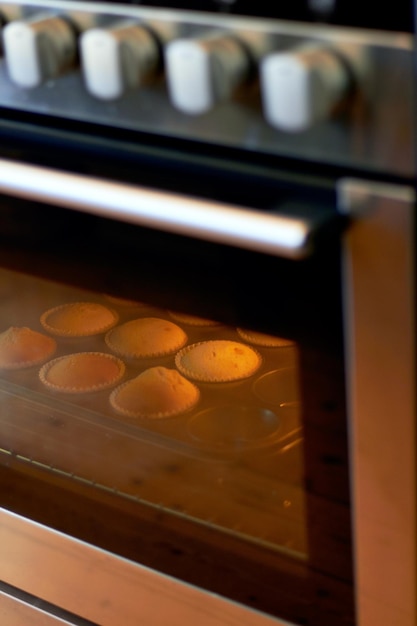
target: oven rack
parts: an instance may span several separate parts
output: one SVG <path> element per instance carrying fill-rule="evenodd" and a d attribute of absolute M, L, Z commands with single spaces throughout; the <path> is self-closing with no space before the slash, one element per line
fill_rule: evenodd
<path fill-rule="evenodd" d="M 265 532 L 254 535 L 244 523 L 237 523 L 227 526 L 221 516 L 210 515 L 205 518 L 196 516 L 191 507 L 179 510 L 168 504 L 161 502 L 152 502 L 143 499 L 139 496 L 85 477 L 74 472 L 65 470 L 56 466 L 36 460 L 9 449 L 1 447 L 0 452 L 0 465 L 8 466 L 17 464 L 25 466 L 30 470 L 40 470 L 45 476 L 49 474 L 69 480 L 77 485 L 82 485 L 92 489 L 99 493 L 106 494 L 128 501 L 152 511 L 155 518 L 162 514 L 176 517 L 183 520 L 191 522 L 215 531 L 227 534 L 234 538 L 243 540 L 302 562 L 308 560 L 308 554 L 306 544 L 305 530 L 301 519 L 296 522 L 292 519 L 285 526 L 287 533 L 287 539 L 285 543 L 279 544 Z M 275 520 L 276 526 L 280 524 L 293 504 L 290 491 L 286 499 L 282 500 L 282 507 L 281 516 Z M 302 517 L 303 511 L 298 516 Z"/>

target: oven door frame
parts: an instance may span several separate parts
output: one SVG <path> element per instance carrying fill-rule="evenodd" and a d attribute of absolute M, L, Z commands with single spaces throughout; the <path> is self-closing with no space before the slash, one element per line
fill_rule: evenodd
<path fill-rule="evenodd" d="M 344 238 L 345 325 L 347 340 L 347 383 L 349 403 L 350 447 L 357 610 L 357 619 L 360 626 L 391 625 L 413 626 L 417 625 L 417 604 L 415 594 L 417 586 L 417 566 L 416 399 L 416 249 L 415 192 L 412 187 L 351 179 L 339 183 L 339 210 L 358 216 Z"/>

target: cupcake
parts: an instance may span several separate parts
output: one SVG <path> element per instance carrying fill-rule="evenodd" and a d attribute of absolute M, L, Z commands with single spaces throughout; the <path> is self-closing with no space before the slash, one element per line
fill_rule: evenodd
<path fill-rule="evenodd" d="M 181 328 L 168 320 L 152 317 L 147 317 L 132 320 L 114 328 L 106 334 L 105 339 L 106 343 L 111 350 L 117 354 L 129 358 L 148 358 L 162 356 L 172 354 L 182 347 L 187 342 L 187 336 Z"/>
<path fill-rule="evenodd" d="M 277 336 L 249 330 L 248 329 L 236 328 L 237 331 L 241 338 L 250 343 L 256 345 L 264 347 L 290 347 L 296 345 L 293 341 L 282 338 Z"/>
<path fill-rule="evenodd" d="M 111 294 L 105 294 L 105 298 L 110 302 L 115 305 L 122 307 L 142 307 L 146 305 L 143 302 L 124 298 L 110 295 Z"/>
<path fill-rule="evenodd" d="M 55 359 L 45 364 L 39 372 L 39 377 L 42 383 L 51 390 L 66 393 L 87 393 L 102 390 L 112 386 L 120 380 L 125 371 L 125 365 L 121 360 L 109 354 L 96 352 L 85 352 L 72 354 Z"/>
<path fill-rule="evenodd" d="M 169 311 L 169 314 L 175 321 L 189 325 L 194 326 L 206 327 L 211 326 L 217 326 L 221 324 L 216 321 L 209 319 L 187 314 L 182 313 L 174 311 Z"/>
<path fill-rule="evenodd" d="M 179 351 L 176 356 L 175 361 L 176 366 L 183 375 L 196 381 L 214 383 L 235 381 L 246 378 L 254 374 L 261 367 L 262 359 L 258 352 L 252 348 L 242 343 L 228 340 L 213 340 L 193 344 Z"/>
<path fill-rule="evenodd" d="M 55 351 L 57 346 L 56 341 L 52 338 L 26 327 L 14 327 L 12 326 L 0 334 L 0 368 L 5 369 L 21 369 L 40 364 L 50 358 Z"/>
<path fill-rule="evenodd" d="M 53 335 L 64 337 L 80 337 L 91 336 L 103 333 L 107 331 L 117 323 L 118 319 L 117 313 L 111 309 L 101 304 L 93 302 L 77 302 L 61 305 L 49 310 L 42 314 L 40 321 L 44 328 Z"/>
<path fill-rule="evenodd" d="M 175 370 L 159 366 L 147 369 L 138 376 L 117 387 L 110 395 L 110 404 L 117 412 L 128 417 L 157 419 L 176 416 L 187 411 L 196 405 L 200 396 L 198 388 Z"/>

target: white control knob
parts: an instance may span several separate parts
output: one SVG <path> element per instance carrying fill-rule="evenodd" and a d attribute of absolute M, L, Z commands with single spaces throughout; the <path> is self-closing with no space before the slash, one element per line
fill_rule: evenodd
<path fill-rule="evenodd" d="M 260 66 L 260 77 L 263 106 L 265 118 L 272 126 L 285 131 L 301 131 L 330 116 L 336 104 L 342 100 L 350 88 L 352 76 L 347 62 L 337 51 L 321 46 L 306 46 L 293 51 L 272 53 L 263 59 Z"/>
<path fill-rule="evenodd" d="M 77 36 L 79 31 L 88 25 L 89 20 L 70 16 L 38 15 L 29 19 L 13 21 L 3 28 L 3 42 L 8 72 L 11 80 L 21 87 L 29 88 L 36 87 L 46 80 L 55 78 L 76 64 L 77 56 Z"/>
<path fill-rule="evenodd" d="M 119 98 L 128 90 L 139 87 L 145 81 L 158 71 L 161 61 L 160 45 L 157 38 L 153 31 L 144 26 L 136 24 L 124 24 L 109 29 L 97 28 L 85 32 L 80 39 L 81 65 L 87 90 L 97 98 L 108 100 Z"/>
<path fill-rule="evenodd" d="M 167 45 L 165 52 L 165 59 L 169 96 L 174 107 L 188 114 L 201 114 L 210 110 L 217 102 L 230 98 L 234 92 L 249 77 L 251 66 L 251 60 L 244 45 L 235 37 L 225 34 L 191 39 L 178 39 Z"/>
<path fill-rule="evenodd" d="M 14 20 L 20 19 L 23 15 L 23 8 L 19 5 L 4 4 L 0 4 L 0 28 L 4 28 L 6 25 Z M 3 52 L 3 41 L 4 40 L 0 39 L 0 54 L 4 53 Z"/>

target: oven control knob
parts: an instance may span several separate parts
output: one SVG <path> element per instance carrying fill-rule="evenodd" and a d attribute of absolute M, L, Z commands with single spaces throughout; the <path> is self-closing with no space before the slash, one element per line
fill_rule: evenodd
<path fill-rule="evenodd" d="M 136 23 L 124 23 L 110 28 L 96 28 L 83 33 L 80 39 L 81 64 L 86 88 L 91 94 L 100 99 L 109 100 L 119 98 L 127 91 L 139 87 L 145 82 L 157 74 L 162 64 L 161 53 L 162 45 L 172 36 L 167 28 L 165 32 L 151 25 L 143 25 Z"/>
<path fill-rule="evenodd" d="M 21 87 L 30 88 L 38 86 L 47 80 L 55 78 L 62 74 L 75 65 L 77 58 L 78 34 L 92 22 L 86 14 L 79 13 L 64 15 L 38 15 L 28 19 L 14 21 L 6 25 L 3 30 L 3 42 L 8 72 L 11 80 Z"/>
<path fill-rule="evenodd" d="M 237 88 L 246 82 L 250 76 L 253 63 L 249 48 L 237 35 L 217 34 L 191 39 L 178 39 L 170 43 L 165 50 L 165 60 L 169 97 L 174 107 L 187 114 L 202 114 L 212 109 L 216 103 L 232 97 Z"/>
<path fill-rule="evenodd" d="M 316 45 L 311 45 L 287 52 L 277 52 L 267 55 L 260 64 L 260 79 L 264 116 L 271 125 L 284 131 L 304 131 L 316 123 L 329 117 L 337 104 L 341 102 L 351 88 L 354 74 L 354 64 L 349 64 L 349 54 L 344 55 L 343 51 Z"/>

